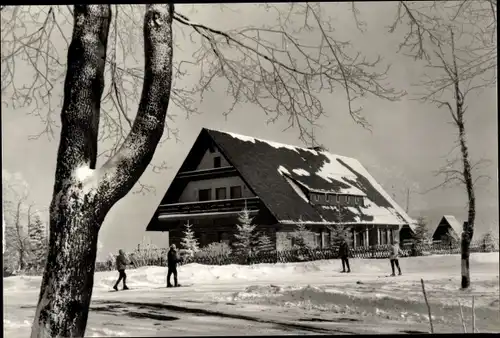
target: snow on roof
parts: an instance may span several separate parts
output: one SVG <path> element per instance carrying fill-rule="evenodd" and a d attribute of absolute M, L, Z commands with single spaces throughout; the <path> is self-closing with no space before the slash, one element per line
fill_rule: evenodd
<path fill-rule="evenodd" d="M 293 169 L 292 171 L 296 174 L 300 176 L 310 176 L 310 173 L 309 172 L 305 170 L 300 168 L 301 169 Z"/>
<path fill-rule="evenodd" d="M 384 190 L 360 163 L 355 159 L 330 153 L 323 149 L 314 150 L 222 131 L 203 129 L 199 137 L 206 133 L 219 148 L 221 152 L 237 170 L 274 216 L 279 220 L 297 221 L 301 219 L 310 222 L 327 222 L 336 221 L 335 211 L 312 205 L 308 202 L 305 192 L 342 194 L 366 197 L 363 206 L 344 208 L 346 221 L 375 224 L 407 224 L 413 221 L 406 213 Z"/>
<path fill-rule="evenodd" d="M 250 189 L 261 201 L 278 222 L 302 222 L 308 224 L 332 224 L 338 221 L 338 211 L 309 202 L 307 192 L 360 196 L 364 198 L 363 204 L 352 206 L 339 206 L 342 210 L 342 223 L 354 223 L 400 225 L 408 224 L 413 221 L 384 190 L 360 163 L 355 159 L 330 153 L 323 149 L 311 149 L 283 144 L 238 134 L 203 128 L 181 167 L 183 171 L 195 169 L 208 146 L 215 145 L 230 164 L 236 169 Z M 181 182 L 174 179 L 163 200 L 167 201 L 175 200 L 175 194 L 182 186 Z M 155 226 L 153 218 L 148 228 Z M 172 197 L 168 194 L 172 189 Z"/>
<path fill-rule="evenodd" d="M 297 184 L 287 176 L 286 175 L 284 176 L 287 181 L 294 190 L 305 202 L 309 203 L 309 199 L 308 198 Z"/>
<path fill-rule="evenodd" d="M 463 229 L 463 227 L 457 219 L 452 215 L 444 215 L 443 217 L 448 223 L 454 231 L 460 237 Z"/>
<path fill-rule="evenodd" d="M 242 141 L 255 143 L 256 140 L 262 142 L 264 142 L 275 148 L 279 149 L 280 148 L 284 148 L 289 149 L 295 151 L 301 150 L 308 151 L 312 153 L 316 153 L 316 151 L 312 149 L 299 147 L 286 144 L 262 139 L 258 139 L 244 135 L 239 134 L 225 131 L 217 130 L 212 130 L 218 132 L 227 134 Z"/>

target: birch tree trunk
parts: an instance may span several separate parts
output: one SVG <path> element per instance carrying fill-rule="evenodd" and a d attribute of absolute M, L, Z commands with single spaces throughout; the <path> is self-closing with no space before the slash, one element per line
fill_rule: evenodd
<path fill-rule="evenodd" d="M 473 237 L 476 211 L 475 210 L 475 196 L 470 163 L 467 144 L 466 143 L 465 130 L 463 118 L 463 108 L 457 102 L 457 108 L 459 108 L 457 116 L 457 124 L 459 128 L 459 139 L 461 150 L 463 165 L 463 175 L 467 193 L 468 201 L 468 216 L 467 220 L 463 225 L 463 232 L 461 238 L 461 269 L 462 273 L 461 284 L 461 288 L 468 288 L 470 285 L 470 272 L 469 268 L 470 246 Z"/>
<path fill-rule="evenodd" d="M 49 252 L 38 301 L 31 337 L 84 337 L 93 285 L 98 233 L 106 215 L 114 204 L 127 194 L 145 170 L 151 159 L 163 132 L 170 93 L 172 72 L 172 28 L 173 4 L 147 5 L 144 23 L 145 71 L 143 90 L 138 112 L 130 133 L 117 154 L 100 168 L 96 169 L 97 145 L 101 98 L 104 85 L 104 71 L 108 33 L 112 15 L 110 5 L 75 5 L 73 36 L 68 52 L 68 66 L 65 83 L 63 106 L 61 116 L 62 124 L 53 197 L 50 209 L 50 231 Z"/>

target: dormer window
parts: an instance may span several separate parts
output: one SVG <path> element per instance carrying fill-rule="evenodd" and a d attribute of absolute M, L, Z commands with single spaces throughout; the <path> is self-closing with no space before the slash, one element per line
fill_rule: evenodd
<path fill-rule="evenodd" d="M 221 167 L 221 157 L 219 156 L 215 157 L 214 158 L 214 168 L 218 168 Z"/>

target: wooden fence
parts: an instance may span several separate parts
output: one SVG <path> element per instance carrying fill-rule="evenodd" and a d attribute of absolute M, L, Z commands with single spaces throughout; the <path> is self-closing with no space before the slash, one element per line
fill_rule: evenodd
<path fill-rule="evenodd" d="M 285 263 L 300 262 L 329 259 L 335 259 L 339 258 L 338 251 L 338 246 L 325 249 L 297 249 L 281 251 L 270 251 L 253 253 L 247 256 L 240 256 L 233 254 L 203 255 L 191 257 L 186 257 L 181 264 L 197 263 L 207 265 L 220 265 L 237 264 L 246 265 L 266 263 Z M 402 257 L 406 257 L 439 254 L 460 254 L 460 246 L 458 243 L 452 244 L 441 243 L 423 244 L 414 244 L 410 243 L 401 245 Z M 390 255 L 391 249 L 391 245 L 380 245 L 378 246 L 351 248 L 349 257 L 353 258 L 372 259 L 388 259 Z M 156 253 L 149 252 L 147 257 L 141 257 L 141 253 L 136 251 L 136 259 L 132 259 L 135 267 L 146 266 L 166 266 L 166 250 L 160 249 Z M 492 248 L 481 242 L 472 242 L 470 249 L 471 253 L 498 251 L 498 247 Z M 114 269 L 114 262 L 105 262 L 101 263 L 96 263 L 96 271 L 105 271 Z"/>

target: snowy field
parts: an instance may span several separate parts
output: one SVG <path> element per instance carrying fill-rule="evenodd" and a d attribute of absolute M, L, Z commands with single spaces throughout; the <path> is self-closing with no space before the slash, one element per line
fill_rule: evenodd
<path fill-rule="evenodd" d="M 351 259 L 352 274 L 340 273 L 340 260 L 326 260 L 303 263 L 214 266 L 191 264 L 179 268 L 179 282 L 187 287 L 166 289 L 166 268 L 148 267 L 127 271 L 129 291 L 109 292 L 117 276 L 116 272 L 96 272 L 91 310 L 87 330 L 87 336 L 169 336 L 192 335 L 241 335 L 403 333 L 429 332 L 427 312 L 421 289 L 420 278 L 424 279 L 434 321 L 435 333 L 463 332 L 460 318 L 459 301 L 463 306 L 468 328 L 471 329 L 471 299 L 475 296 L 476 326 L 480 332 L 500 332 L 499 291 L 499 253 L 478 253 L 471 256 L 472 289 L 467 291 L 460 291 L 460 255 L 453 255 L 421 257 L 400 259 L 403 276 L 391 277 L 389 260 Z M 41 277 L 16 276 L 4 279 L 4 337 L 25 337 L 29 334 L 39 290 Z"/>

